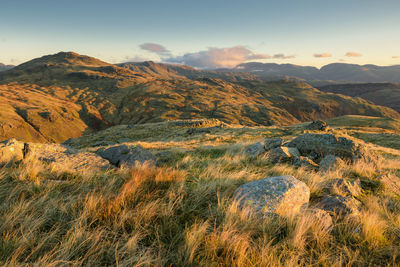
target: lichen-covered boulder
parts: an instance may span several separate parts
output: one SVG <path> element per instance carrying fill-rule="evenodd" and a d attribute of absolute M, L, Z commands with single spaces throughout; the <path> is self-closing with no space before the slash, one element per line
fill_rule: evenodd
<path fill-rule="evenodd" d="M 343 160 L 340 158 L 333 155 L 326 155 L 321 161 L 319 165 L 320 170 L 325 171 L 334 170 L 344 165 L 345 164 Z"/>
<path fill-rule="evenodd" d="M 155 163 L 156 159 L 154 155 L 147 150 L 142 147 L 137 145 L 120 144 L 122 145 L 115 145 L 97 150 L 97 153 L 102 157 L 110 161 L 110 163 L 118 167 L 123 165 L 132 166 L 136 166 L 137 162 L 141 163 L 148 162 Z"/>
<path fill-rule="evenodd" d="M 326 155 L 331 155 L 339 157 L 343 159 L 356 160 L 364 157 L 366 153 L 366 150 L 364 145 L 352 139 L 344 137 L 340 137 L 332 134 L 323 134 L 307 133 L 293 139 L 289 144 L 288 142 L 288 147 L 296 147 L 303 156 L 306 155 L 311 156 L 313 159 L 318 160 L 322 159 Z"/>
<path fill-rule="evenodd" d="M 310 194 L 310 190 L 304 183 L 289 175 L 283 175 L 285 176 L 270 177 L 263 179 L 250 182 L 239 187 L 234 194 L 234 199 L 237 201 L 240 208 L 249 208 L 257 213 L 260 213 L 266 215 L 276 214 L 281 215 L 286 215 L 298 213 L 304 208 L 308 206 Z"/>
<path fill-rule="evenodd" d="M 300 157 L 300 154 L 297 148 L 289 147 L 278 147 L 270 151 L 269 156 L 272 162 L 288 161 L 295 157 Z"/>
<path fill-rule="evenodd" d="M 20 142 L 15 139 L 12 139 L 1 142 L 0 143 L 0 165 L 2 165 L 18 161 L 23 159 L 23 153 L 24 143 Z"/>
<path fill-rule="evenodd" d="M 243 153 L 248 156 L 251 157 L 256 157 L 266 152 L 263 146 L 260 142 L 259 142 L 252 145 L 247 146 L 244 150 Z"/>
<path fill-rule="evenodd" d="M 318 205 L 320 209 L 324 210 L 336 215 L 342 216 L 355 215 L 359 214 L 360 209 L 361 205 L 361 202 L 352 197 L 345 197 L 337 195 L 333 196 L 324 196 Z"/>
<path fill-rule="evenodd" d="M 283 139 L 278 137 L 279 138 L 269 138 L 265 139 L 264 143 L 264 147 L 266 151 L 271 150 L 275 148 L 280 147 L 283 145 Z"/>

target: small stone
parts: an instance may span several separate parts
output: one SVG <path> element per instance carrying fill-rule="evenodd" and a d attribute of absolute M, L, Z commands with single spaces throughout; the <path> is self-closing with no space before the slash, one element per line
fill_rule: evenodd
<path fill-rule="evenodd" d="M 319 120 L 318 121 L 314 121 L 309 124 L 306 128 L 309 130 L 313 130 L 324 131 L 327 129 L 327 123 L 323 121 Z"/>
<path fill-rule="evenodd" d="M 359 213 L 361 204 L 360 201 L 357 200 L 352 197 L 345 197 L 336 195 L 334 196 L 324 196 L 321 201 L 317 206 L 323 210 L 324 210 L 340 216 L 356 215 Z"/>
<path fill-rule="evenodd" d="M 282 146 L 283 144 L 283 139 L 278 137 L 279 138 L 269 138 L 265 139 L 264 143 L 264 147 L 266 151 Z"/>
<path fill-rule="evenodd" d="M 343 160 L 333 155 L 326 155 L 321 161 L 319 165 L 320 170 L 325 171 L 333 170 L 337 169 L 345 164 Z"/>
<path fill-rule="evenodd" d="M 263 146 L 260 142 L 248 146 L 244 149 L 243 153 L 250 157 L 254 158 L 257 157 L 262 154 L 265 153 L 265 150 Z"/>
<path fill-rule="evenodd" d="M 297 167 L 303 167 L 311 169 L 316 169 L 318 168 L 318 164 L 317 164 L 309 158 L 307 157 L 299 156 L 301 157 L 294 157 L 292 164 Z"/>
<path fill-rule="evenodd" d="M 272 150 L 271 150 L 269 155 L 272 162 L 276 162 L 287 161 L 295 157 L 300 157 L 300 154 L 297 148 L 289 147 L 279 147 Z"/>
<path fill-rule="evenodd" d="M 156 160 L 154 156 L 147 150 L 140 146 L 136 145 L 128 145 L 125 144 L 121 145 L 116 145 L 99 149 L 97 152 L 100 156 L 110 161 L 114 165 L 118 167 L 122 165 L 134 166 L 138 163 L 150 162 L 154 163 Z"/>

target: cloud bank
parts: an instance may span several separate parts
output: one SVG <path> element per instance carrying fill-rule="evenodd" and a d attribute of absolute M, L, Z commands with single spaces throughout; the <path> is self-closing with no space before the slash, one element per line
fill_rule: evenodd
<path fill-rule="evenodd" d="M 328 58 L 333 56 L 329 53 L 315 53 L 313 56 L 316 58 Z"/>
<path fill-rule="evenodd" d="M 363 55 L 361 53 L 353 52 L 347 52 L 345 55 L 345 56 L 350 57 L 360 57 Z"/>
<path fill-rule="evenodd" d="M 163 59 L 164 62 L 173 63 L 177 63 L 181 64 L 188 65 L 199 68 L 218 68 L 233 67 L 248 60 L 252 60 L 267 59 L 272 58 L 266 54 L 261 54 L 255 53 L 248 49 L 243 46 L 236 46 L 229 48 L 221 48 L 211 47 L 207 50 L 190 53 L 187 53 L 182 56 L 170 57 Z"/>

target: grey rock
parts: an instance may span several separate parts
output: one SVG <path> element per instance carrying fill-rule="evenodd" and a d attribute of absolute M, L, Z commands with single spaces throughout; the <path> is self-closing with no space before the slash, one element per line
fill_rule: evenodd
<path fill-rule="evenodd" d="M 7 164 L 19 161 L 23 159 L 23 153 L 24 143 L 20 142 L 15 139 L 9 139 L 0 143 L 0 165 Z"/>
<path fill-rule="evenodd" d="M 283 145 L 283 139 L 278 137 L 279 138 L 269 138 L 265 139 L 264 143 L 264 147 L 267 151 L 275 148 L 280 147 Z"/>
<path fill-rule="evenodd" d="M 357 197 L 361 195 L 363 190 L 362 191 L 362 186 L 360 180 L 358 179 L 352 182 L 342 179 L 335 179 L 326 185 L 325 188 L 326 191 L 332 194 L 339 194 L 345 196 L 350 196 Z"/>
<path fill-rule="evenodd" d="M 272 150 L 271 149 L 269 156 L 272 162 L 277 162 L 286 161 L 290 160 L 295 157 L 300 157 L 300 154 L 297 148 L 289 147 L 278 147 Z"/>
<path fill-rule="evenodd" d="M 344 159 L 354 160 L 365 157 L 366 150 L 363 144 L 359 143 L 355 140 L 343 137 L 339 137 L 332 134 L 321 134 L 307 133 L 297 137 L 288 144 L 289 147 L 296 147 L 300 151 L 301 155 L 305 155 L 310 156 L 315 160 L 320 160 L 326 155 L 330 154 Z"/>
<path fill-rule="evenodd" d="M 256 157 L 266 152 L 262 144 L 258 142 L 252 145 L 247 146 L 244 150 L 243 153 L 248 156 L 251 157 Z"/>
<path fill-rule="evenodd" d="M 249 208 L 257 213 L 265 215 L 277 214 L 280 215 L 286 215 L 300 212 L 304 208 L 308 206 L 310 194 L 309 188 L 302 182 L 292 176 L 286 175 L 284 176 L 271 177 L 244 184 L 237 189 L 234 194 L 234 199 L 237 201 L 240 208 Z"/>
<path fill-rule="evenodd" d="M 318 164 L 317 164 L 309 158 L 307 157 L 299 156 L 301 157 L 295 157 L 293 160 L 292 164 L 297 167 L 303 167 L 311 169 L 316 169 L 318 168 Z"/>
<path fill-rule="evenodd" d="M 336 215 L 342 216 L 355 215 L 359 214 L 360 209 L 361 205 L 361 202 L 357 200 L 352 197 L 345 197 L 336 195 L 334 196 L 324 196 L 318 206 L 320 208 L 323 210 L 327 211 Z"/>
<path fill-rule="evenodd" d="M 110 163 L 118 167 L 122 165 L 134 166 L 138 163 L 150 162 L 154 163 L 157 159 L 151 153 L 142 147 L 137 145 L 129 145 L 123 144 L 121 145 L 116 145 L 99 149 L 97 152 L 100 156 L 110 161 Z"/>
<path fill-rule="evenodd" d="M 343 160 L 340 158 L 333 155 L 326 155 L 321 161 L 319 165 L 320 170 L 327 171 L 336 169 L 345 164 Z"/>
<path fill-rule="evenodd" d="M 323 121 L 319 120 L 318 121 L 314 121 L 309 124 L 306 128 L 309 130 L 314 130 L 325 131 L 327 128 L 327 123 Z"/>

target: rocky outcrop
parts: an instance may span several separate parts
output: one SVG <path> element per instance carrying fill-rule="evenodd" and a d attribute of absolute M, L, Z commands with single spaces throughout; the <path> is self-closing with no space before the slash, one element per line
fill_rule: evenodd
<path fill-rule="evenodd" d="M 295 157 L 292 162 L 293 165 L 297 167 L 302 167 L 310 169 L 317 169 L 319 168 L 318 164 L 311 160 L 310 158 L 302 156 L 298 156 L 300 157 Z"/>
<path fill-rule="evenodd" d="M 286 215 L 300 212 L 304 208 L 308 206 L 310 194 L 309 188 L 302 182 L 292 176 L 286 175 L 284 176 L 270 177 L 244 184 L 238 188 L 234 194 L 234 199 L 237 201 L 240 208 L 248 208 L 257 213 L 265 215 L 275 214 L 282 215 Z"/>
<path fill-rule="evenodd" d="M 149 162 L 154 163 L 156 162 L 156 158 L 148 151 L 142 147 L 138 145 L 133 145 L 123 144 L 121 145 L 116 145 L 99 149 L 97 152 L 100 156 L 108 160 L 112 164 L 118 167 L 124 165 L 131 166 L 135 166 L 138 162 L 141 163 Z"/>
<path fill-rule="evenodd" d="M 309 156 L 318 162 L 326 155 L 332 155 L 343 159 L 354 160 L 364 157 L 366 153 L 364 145 L 361 144 L 352 139 L 344 137 L 339 137 L 335 135 L 331 134 L 319 134 L 307 133 L 302 135 L 295 138 L 295 139 L 288 143 L 288 147 L 294 147 L 298 149 L 301 155 L 305 156 L 305 155 Z"/>

